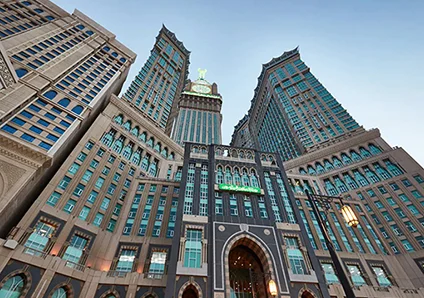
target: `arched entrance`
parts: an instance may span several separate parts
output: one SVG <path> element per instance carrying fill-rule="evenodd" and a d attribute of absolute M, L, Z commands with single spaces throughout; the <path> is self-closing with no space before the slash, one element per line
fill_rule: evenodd
<path fill-rule="evenodd" d="M 182 297 L 183 298 L 198 298 L 199 296 L 197 290 L 193 285 L 189 285 L 184 291 Z"/>
<path fill-rule="evenodd" d="M 256 240 L 248 235 L 244 237 L 238 237 L 229 243 L 229 250 L 227 256 L 228 268 L 227 283 L 227 294 L 231 298 L 269 298 L 274 297 L 269 294 L 268 284 L 271 279 L 274 280 L 269 254 L 264 251 L 264 247 L 256 242 Z"/>
<path fill-rule="evenodd" d="M 308 290 L 304 290 L 306 291 L 303 291 L 300 297 L 301 298 L 316 298 L 315 295 L 314 295 Z"/>

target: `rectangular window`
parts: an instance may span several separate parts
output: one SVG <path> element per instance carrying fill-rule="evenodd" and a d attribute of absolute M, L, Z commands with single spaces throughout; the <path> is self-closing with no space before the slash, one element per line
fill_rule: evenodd
<path fill-rule="evenodd" d="M 133 266 L 133 265 L 135 258 L 136 251 L 132 249 L 123 249 L 120 254 L 116 268 L 116 271 L 123 272 L 132 272 Z"/>
<path fill-rule="evenodd" d="M 41 255 L 41 253 L 45 248 L 49 241 L 55 230 L 55 228 L 53 225 L 40 221 L 36 225 L 28 239 L 24 245 L 24 246 L 33 249 L 26 252 L 28 254 L 37 255 Z"/>
<path fill-rule="evenodd" d="M 188 229 L 186 233 L 186 237 L 184 259 L 184 267 L 196 268 L 200 268 L 202 261 L 201 262 L 202 254 L 202 230 Z"/>
<path fill-rule="evenodd" d="M 71 213 L 74 208 L 76 204 L 76 201 L 71 199 L 69 199 L 65 206 L 63 210 L 64 211 L 69 214 Z"/>
<path fill-rule="evenodd" d="M 166 252 L 153 252 L 150 261 L 149 271 L 147 277 L 153 279 L 161 279 L 163 274 L 165 273 L 165 266 L 166 262 L 167 254 Z"/>
<path fill-rule="evenodd" d="M 307 274 L 307 269 L 303 254 L 299 247 L 298 239 L 294 237 L 284 237 L 286 246 L 286 252 L 289 260 L 290 266 L 290 268 L 293 274 Z"/>
<path fill-rule="evenodd" d="M 322 263 L 321 265 L 325 275 L 325 277 L 327 284 L 338 284 L 340 283 L 337 275 L 336 275 L 332 264 L 328 263 Z"/>
<path fill-rule="evenodd" d="M 81 211 L 79 215 L 79 218 L 82 220 L 86 220 L 87 217 L 90 211 L 90 208 L 86 206 L 84 206 Z"/>
<path fill-rule="evenodd" d="M 360 286 L 365 285 L 367 284 L 365 280 L 362 275 L 362 273 L 358 265 L 347 265 L 349 273 L 351 277 L 352 281 L 355 286 Z"/>
<path fill-rule="evenodd" d="M 58 186 L 60 189 L 65 190 L 69 184 L 71 180 L 71 178 L 67 176 L 64 176 L 64 177 L 60 182 Z"/>
<path fill-rule="evenodd" d="M 61 194 L 57 192 L 53 192 L 50 196 L 48 200 L 47 199 L 47 204 L 54 207 L 57 203 L 60 198 Z"/>
<path fill-rule="evenodd" d="M 93 222 L 93 225 L 97 226 L 101 226 L 100 225 L 102 222 L 104 215 L 100 213 L 97 213 L 95 218 Z"/>

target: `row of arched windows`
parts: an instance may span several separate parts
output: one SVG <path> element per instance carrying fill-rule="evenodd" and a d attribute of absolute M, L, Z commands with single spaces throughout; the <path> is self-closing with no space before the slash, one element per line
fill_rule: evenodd
<path fill-rule="evenodd" d="M 0 289 L 0 297 L 11 298 L 25 297 L 30 287 L 30 280 L 26 274 L 17 274 L 6 278 L 6 280 L 2 281 L 2 285 Z M 67 286 L 55 287 L 49 295 L 49 297 L 56 298 L 66 298 L 71 296 L 70 294 L 72 290 L 70 286 L 66 285 Z"/>
<path fill-rule="evenodd" d="M 332 179 L 328 178 L 324 180 L 325 189 L 329 195 L 336 195 L 347 192 L 351 190 L 363 187 L 380 182 L 380 181 L 389 179 L 395 176 L 403 175 L 403 171 L 396 165 L 387 159 L 383 161 L 386 166 L 382 166 L 379 162 L 372 163 L 372 167 L 371 165 L 364 166 L 360 168 L 354 169 L 350 173 L 346 172 L 336 176 L 332 177 Z"/>
<path fill-rule="evenodd" d="M 302 167 L 298 169 L 300 174 L 319 175 L 333 170 L 336 168 L 341 168 L 345 166 L 362 160 L 371 157 L 371 156 L 380 154 L 383 151 L 374 144 L 369 144 L 367 149 L 364 147 L 359 147 L 358 152 L 352 149 L 348 152 L 344 152 L 339 156 L 334 156 L 330 159 L 325 159 L 321 162 L 317 162 L 313 165 L 307 165 L 306 170 Z"/>
<path fill-rule="evenodd" d="M 56 102 L 61 106 L 69 109 L 68 107 L 72 101 L 67 98 L 63 98 Z M 48 99 L 53 101 L 57 95 L 59 93 L 55 92 L 57 91 L 51 90 L 43 94 Z M 82 112 L 84 108 L 80 105 L 76 105 L 70 110 L 73 112 L 78 115 L 80 115 Z"/>
<path fill-rule="evenodd" d="M 250 169 L 234 167 L 226 166 L 225 167 L 218 165 L 216 169 L 216 184 L 225 184 L 240 185 L 245 186 L 260 187 L 259 180 L 254 169 Z"/>
<path fill-rule="evenodd" d="M 215 156 L 233 157 L 234 158 L 246 159 L 253 160 L 254 158 L 254 152 L 251 150 L 231 148 L 225 148 L 217 147 L 215 150 Z"/>
<path fill-rule="evenodd" d="M 127 120 L 124 124 L 123 114 L 119 114 L 114 118 L 114 122 L 122 126 L 125 130 L 129 131 L 132 135 L 138 138 L 141 142 L 146 143 L 146 145 L 150 147 L 154 150 L 159 153 L 164 157 L 168 159 L 173 160 L 175 156 L 174 152 L 169 152 L 168 148 L 162 146 L 161 142 L 156 142 L 154 137 L 152 136 L 149 137 L 146 131 L 141 132 L 139 126 L 135 125 L 133 128 L 131 120 Z M 115 130 L 111 129 L 108 134 L 109 134 L 108 138 L 112 141 L 116 132 Z M 121 136 L 120 138 L 126 138 Z"/>
<path fill-rule="evenodd" d="M 126 137 L 122 135 L 118 137 L 116 130 L 110 128 L 110 131 L 104 134 L 101 141 L 104 145 L 110 148 L 117 153 L 120 154 L 129 161 L 136 165 L 136 166 L 140 166 L 142 171 L 150 173 L 148 174 L 154 177 L 157 175 L 158 165 L 159 160 L 153 157 L 148 153 L 146 152 L 143 153 L 143 149 L 137 146 L 131 141 L 126 142 Z"/>

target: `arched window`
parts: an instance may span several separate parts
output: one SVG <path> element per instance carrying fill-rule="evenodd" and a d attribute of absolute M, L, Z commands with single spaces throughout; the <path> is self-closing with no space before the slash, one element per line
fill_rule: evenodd
<path fill-rule="evenodd" d="M 125 158 L 129 160 L 131 158 L 132 152 L 133 143 L 129 142 L 131 143 L 129 143 L 125 146 L 123 151 L 122 154 L 124 157 Z"/>
<path fill-rule="evenodd" d="M 131 127 L 132 124 L 130 120 L 126 120 L 128 121 L 123 125 L 124 129 L 127 129 L 125 130 L 130 131 Z"/>
<path fill-rule="evenodd" d="M 168 157 L 169 160 L 174 160 L 175 154 L 172 152 L 171 152 Z"/>
<path fill-rule="evenodd" d="M 102 49 L 107 52 L 111 49 L 107 46 L 106 46 Z"/>
<path fill-rule="evenodd" d="M 86 34 L 90 36 L 94 34 L 94 32 L 90 30 L 89 30 L 85 32 L 87 33 Z"/>
<path fill-rule="evenodd" d="M 131 130 L 131 134 L 137 137 L 139 133 L 139 128 L 140 127 L 136 126 Z"/>
<path fill-rule="evenodd" d="M 337 188 L 340 193 L 348 192 L 349 191 L 347 187 L 343 181 L 338 177 L 333 177 Z"/>
<path fill-rule="evenodd" d="M 350 153 L 351 156 L 354 161 L 358 161 L 362 160 L 361 156 L 355 151 L 353 150 L 351 150 Z"/>
<path fill-rule="evenodd" d="M 316 169 L 318 174 L 321 174 L 325 172 L 325 170 L 323 166 L 322 167 L 321 163 L 317 162 L 315 164 Z"/>
<path fill-rule="evenodd" d="M 234 184 L 239 185 L 241 185 L 241 179 L 240 175 L 239 170 L 238 168 L 235 168 L 234 173 Z"/>
<path fill-rule="evenodd" d="M 353 170 L 354 175 L 355 179 L 359 185 L 364 186 L 370 185 L 369 184 L 369 183 L 367 179 L 357 170 Z"/>
<path fill-rule="evenodd" d="M 242 182 L 243 186 L 250 186 L 250 180 L 246 169 L 243 169 L 242 174 Z"/>
<path fill-rule="evenodd" d="M 378 183 L 380 180 L 376 174 L 367 166 L 363 167 L 363 169 L 364 170 L 367 177 L 372 183 Z"/>
<path fill-rule="evenodd" d="M 158 152 L 162 151 L 161 150 L 161 143 L 159 142 L 154 146 L 154 150 Z"/>
<path fill-rule="evenodd" d="M 67 292 L 64 287 L 59 287 L 61 288 L 56 289 L 51 297 L 54 298 L 67 298 L 68 296 Z"/>
<path fill-rule="evenodd" d="M 147 154 L 146 154 L 143 159 L 141 163 L 141 168 L 143 171 L 147 171 L 148 168 L 150 163 L 149 160 L 150 156 Z"/>
<path fill-rule="evenodd" d="M 45 97 L 51 100 L 55 98 L 57 94 L 57 92 L 52 90 L 49 91 L 44 94 Z"/>
<path fill-rule="evenodd" d="M 251 152 L 249 151 L 248 150 L 246 157 L 247 155 L 247 159 L 253 159 L 253 156 Z"/>
<path fill-rule="evenodd" d="M 25 284 L 26 283 L 24 277 L 21 275 L 14 275 L 8 279 L 0 290 L 0 297 L 6 297 L 15 298 L 21 297 L 24 292 Z"/>
<path fill-rule="evenodd" d="M 123 145 L 124 139 L 125 139 L 122 135 L 120 138 L 116 140 L 114 144 L 112 149 L 116 152 L 119 153 L 121 152 Z"/>
<path fill-rule="evenodd" d="M 70 100 L 66 98 L 61 99 L 58 103 L 60 105 L 64 107 L 66 107 L 70 104 Z"/>
<path fill-rule="evenodd" d="M 245 152 L 241 151 L 239 153 L 239 158 L 244 158 L 244 153 Z"/>
<path fill-rule="evenodd" d="M 140 134 L 139 139 L 140 141 L 145 142 L 146 142 L 146 137 L 147 139 L 146 132 L 142 132 L 144 133 Z"/>
<path fill-rule="evenodd" d="M 161 151 L 161 155 L 166 158 L 168 157 L 168 149 L 166 147 Z"/>
<path fill-rule="evenodd" d="M 37 8 L 33 10 L 38 13 L 40 13 L 38 14 L 45 12 L 41 9 Z"/>
<path fill-rule="evenodd" d="M 28 1 L 23 1 L 22 4 L 26 6 L 30 6 L 32 4 Z"/>
<path fill-rule="evenodd" d="M 373 144 L 369 144 L 369 148 L 371 152 L 373 155 L 377 155 L 381 153 L 382 152 L 380 148 L 379 148 Z"/>
<path fill-rule="evenodd" d="M 352 163 L 352 161 L 350 157 L 345 153 L 342 153 L 341 156 L 343 163 L 347 165 L 348 164 Z"/>
<path fill-rule="evenodd" d="M 384 167 L 383 167 L 378 163 L 373 163 L 374 168 L 375 168 L 377 173 L 382 179 L 386 180 L 391 178 L 392 177 Z"/>
<path fill-rule="evenodd" d="M 118 57 L 118 54 L 116 52 L 112 52 L 111 56 L 112 55 L 114 57 Z"/>
<path fill-rule="evenodd" d="M 359 150 L 360 153 L 363 158 L 368 158 L 368 157 L 372 156 L 370 152 L 366 149 L 364 147 L 360 147 Z"/>
<path fill-rule="evenodd" d="M 344 166 L 343 165 L 339 158 L 335 157 L 333 157 L 332 160 L 333 160 L 333 164 L 336 168 L 340 168 Z"/>
<path fill-rule="evenodd" d="M 224 183 L 224 176 L 222 171 L 222 167 L 220 166 L 219 165 L 216 173 L 216 182 L 217 184 L 221 184 Z"/>
<path fill-rule="evenodd" d="M 395 164 L 390 161 L 391 160 L 385 159 L 387 160 L 383 160 L 386 166 L 393 176 L 398 176 L 403 174 L 403 171 Z"/>
<path fill-rule="evenodd" d="M 343 175 L 345 183 L 347 183 L 347 184 L 351 190 L 359 188 L 358 184 L 356 182 L 348 173 L 344 173 Z"/>
<path fill-rule="evenodd" d="M 75 106 L 72 110 L 72 112 L 73 112 L 78 115 L 80 115 L 83 110 L 83 107 L 79 105 Z"/>
<path fill-rule="evenodd" d="M 120 58 L 120 61 L 123 63 L 127 62 L 126 61 L 126 59 L 124 58 Z"/>
<path fill-rule="evenodd" d="M 147 142 L 146 144 L 150 147 L 153 147 L 154 143 L 154 139 L 152 136 Z"/>
<path fill-rule="evenodd" d="M 324 162 L 324 164 L 325 170 L 330 171 L 334 169 L 334 167 L 329 160 L 325 159 Z"/>
<path fill-rule="evenodd" d="M 116 116 L 114 120 L 115 122 L 116 123 L 122 125 L 123 117 L 123 116 L 124 115 L 120 114 Z"/>
<path fill-rule="evenodd" d="M 312 166 L 309 165 L 307 166 L 308 172 L 310 175 L 316 175 L 316 171 L 315 170 Z"/>
<path fill-rule="evenodd" d="M 338 191 L 337 190 L 333 184 L 329 179 L 325 179 L 324 182 L 326 190 L 328 195 L 338 195 Z"/>
<path fill-rule="evenodd" d="M 148 171 L 150 176 L 152 177 L 156 177 L 157 173 L 157 164 L 158 162 L 155 158 L 152 163 L 151 163 L 149 167 L 149 171 Z"/>
<path fill-rule="evenodd" d="M 21 68 L 17 69 L 16 68 L 16 73 L 18 77 L 19 78 L 20 78 L 27 74 L 29 72 L 25 69 Z"/>
<path fill-rule="evenodd" d="M 84 25 L 80 24 L 76 26 L 78 29 L 82 30 L 86 27 Z"/>
<path fill-rule="evenodd" d="M 299 168 L 299 173 L 303 175 L 306 175 L 307 173 L 305 169 L 303 168 Z"/>
<path fill-rule="evenodd" d="M 49 15 L 45 17 L 47 18 L 46 19 L 50 21 L 56 20 L 55 19 L 53 16 Z"/>
<path fill-rule="evenodd" d="M 231 175 L 231 170 L 228 166 L 225 170 L 225 183 L 228 184 L 233 184 L 232 173 Z"/>
<path fill-rule="evenodd" d="M 141 153 L 142 151 L 139 147 L 136 152 L 134 154 L 132 158 L 132 162 L 138 166 L 140 163 L 141 157 Z"/>
<path fill-rule="evenodd" d="M 113 141 L 115 133 L 117 132 L 113 130 L 110 130 L 109 132 L 105 134 L 101 140 L 103 144 L 107 146 L 108 147 L 110 147 Z"/>
<path fill-rule="evenodd" d="M 256 187 L 260 187 L 260 185 L 258 179 L 254 170 L 252 170 L 251 173 L 250 178 L 251 182 L 251 186 Z"/>

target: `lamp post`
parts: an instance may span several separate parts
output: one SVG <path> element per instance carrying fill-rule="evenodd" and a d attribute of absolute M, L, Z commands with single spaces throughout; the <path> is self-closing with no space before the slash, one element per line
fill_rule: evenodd
<path fill-rule="evenodd" d="M 327 246 L 333 263 L 346 296 L 346 298 L 356 298 L 345 270 L 339 257 L 337 254 L 332 242 L 331 241 L 323 219 L 319 211 L 320 206 L 326 213 L 326 215 L 331 207 L 330 203 L 336 200 L 340 202 L 342 206 L 341 211 L 344 218 L 349 226 L 356 227 L 359 223 L 358 219 L 353 211 L 350 206 L 343 204 L 343 203 L 340 197 L 326 196 L 324 195 L 310 194 L 308 190 L 305 190 L 308 199 L 311 203 L 313 211 L 316 217 L 321 231 L 324 237 L 325 242 Z"/>

